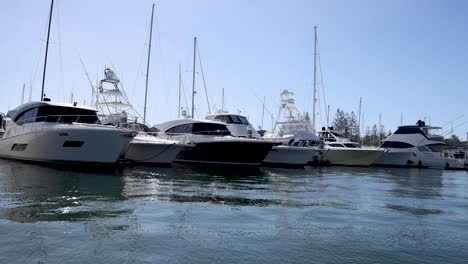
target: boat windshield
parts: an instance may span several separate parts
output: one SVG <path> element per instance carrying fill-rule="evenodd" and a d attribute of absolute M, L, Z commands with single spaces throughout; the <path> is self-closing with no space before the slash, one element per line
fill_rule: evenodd
<path fill-rule="evenodd" d="M 249 125 L 249 123 L 247 119 L 245 117 L 236 115 L 219 115 L 221 116 L 216 116 L 215 119 L 216 120 L 229 124 L 240 124 Z"/>
<path fill-rule="evenodd" d="M 75 122 L 80 123 L 94 124 L 98 123 L 98 118 L 95 111 L 79 108 L 58 106 L 46 105 L 32 108 L 25 111 L 16 117 L 14 121 L 19 125 L 36 122 L 71 123 Z"/>

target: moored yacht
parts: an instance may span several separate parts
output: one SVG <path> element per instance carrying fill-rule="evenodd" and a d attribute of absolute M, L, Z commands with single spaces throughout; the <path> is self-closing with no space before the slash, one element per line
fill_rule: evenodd
<path fill-rule="evenodd" d="M 454 158 L 444 157 L 442 150 L 446 145 L 442 136 L 433 133 L 434 130 L 440 130 L 442 127 L 426 126 L 425 121 L 418 120 L 417 125 L 410 125 L 400 126 L 393 134 L 386 138 L 380 147 L 385 149 L 391 153 L 404 153 L 409 154 L 409 159 L 406 165 L 409 166 L 413 166 L 444 169 L 460 169 L 464 167 L 463 162 Z"/>
<path fill-rule="evenodd" d="M 100 125 L 95 109 L 74 104 L 55 103 L 45 99 L 45 101 L 26 103 L 8 112 L 5 124 L 5 132 L 0 141 L 0 157 L 23 160 L 43 162 L 113 164 L 125 153 L 130 142 L 137 132 L 127 129 L 122 129 L 109 126 Z"/>
<path fill-rule="evenodd" d="M 384 154 L 384 149 L 362 147 L 357 143 L 351 141 L 346 133 L 335 131 L 331 128 L 326 129 L 325 127 L 319 132 L 319 136 L 323 143 L 323 152 L 322 161 L 327 164 L 333 165 L 354 166 L 369 166 L 382 155 Z"/>
<path fill-rule="evenodd" d="M 147 126 L 143 120 L 143 123 L 138 122 L 138 113 L 133 107 L 124 92 L 120 89 L 118 85 L 120 81 L 112 70 L 108 68 L 105 71 L 105 79 L 101 80 L 99 88 L 100 102 L 96 102 L 100 109 L 100 116 L 104 123 L 118 127 L 128 128 L 139 132 L 130 143 L 128 149 L 125 154 L 125 158 L 137 163 L 143 163 L 147 165 L 168 165 L 173 163 L 180 151 L 189 146 L 174 140 L 169 140 L 158 137 L 157 131 Z M 111 84 L 111 88 L 105 88 L 103 84 Z"/>
<path fill-rule="evenodd" d="M 273 146 L 276 142 L 252 138 L 234 137 L 225 123 L 211 120 L 187 119 L 179 119 L 155 125 L 153 128 L 158 129 L 160 137 L 167 139 L 174 140 L 187 144 L 193 145 L 193 147 L 189 147 L 182 150 L 177 157 L 176 162 L 202 164 L 246 165 L 251 166 L 259 166 Z"/>
<path fill-rule="evenodd" d="M 270 151 L 263 161 L 262 164 L 266 166 L 304 166 L 312 162 L 318 152 L 318 148 L 313 148 L 313 144 L 306 140 L 298 140 L 294 143 L 294 135 L 279 136 L 279 134 L 269 133 L 267 137 L 262 137 L 266 140 L 271 140 L 276 142 L 276 144 Z M 260 135 L 250 123 L 246 117 L 238 114 L 222 112 L 217 114 L 209 115 L 206 118 L 210 120 L 216 120 L 225 123 L 233 136 L 240 137 L 251 137 L 259 139 L 262 139 Z M 318 139 L 315 135 L 311 134 L 316 138 L 313 139 Z"/>

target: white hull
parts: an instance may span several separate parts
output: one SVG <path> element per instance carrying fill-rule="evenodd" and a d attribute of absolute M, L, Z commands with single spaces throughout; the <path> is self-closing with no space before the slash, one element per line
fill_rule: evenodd
<path fill-rule="evenodd" d="M 356 166 L 368 166 L 370 165 L 381 156 L 385 151 L 377 149 L 341 148 L 328 148 L 323 151 L 323 162 L 329 163 L 331 165 Z"/>
<path fill-rule="evenodd" d="M 111 164 L 117 162 L 120 157 L 124 154 L 135 133 L 128 130 L 118 130 L 114 128 L 94 127 L 89 127 L 77 125 L 55 125 L 49 126 L 45 125 L 40 131 L 34 131 L 5 138 L 0 140 L 0 157 L 23 160 L 44 162 L 99 163 Z"/>
<path fill-rule="evenodd" d="M 290 165 L 304 166 L 313 161 L 314 157 L 318 153 L 318 149 L 306 147 L 301 147 L 287 146 L 282 145 L 278 146 L 274 146 L 270 151 L 262 163 L 267 164 Z"/>
<path fill-rule="evenodd" d="M 381 166 L 396 166 L 400 167 L 409 165 L 408 163 L 413 155 L 411 152 L 396 152 L 388 151 L 381 155 L 374 163 L 373 161 L 372 165 Z"/>
<path fill-rule="evenodd" d="M 174 162 L 177 156 L 181 150 L 190 146 L 186 144 L 180 144 L 175 141 L 165 140 L 161 140 L 151 136 L 142 137 L 138 136 L 130 143 L 128 150 L 125 154 L 125 158 L 134 161 L 138 163 L 153 164 L 170 164 Z"/>
<path fill-rule="evenodd" d="M 424 167 L 438 169 L 460 169 L 464 168 L 463 160 L 452 158 L 448 158 L 437 155 L 441 153 L 425 152 L 417 152 L 411 159 L 414 165 Z"/>

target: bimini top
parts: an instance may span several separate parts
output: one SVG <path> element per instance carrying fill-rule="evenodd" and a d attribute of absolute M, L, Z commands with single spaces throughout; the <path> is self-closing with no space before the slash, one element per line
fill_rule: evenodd
<path fill-rule="evenodd" d="M 163 132 L 166 132 L 167 130 L 176 126 L 188 124 L 199 124 L 197 123 L 206 124 L 210 124 L 221 125 L 225 127 L 226 124 L 222 122 L 200 119 L 177 119 L 158 124 L 152 126 Z"/>
<path fill-rule="evenodd" d="M 8 111 L 7 116 L 13 119 L 19 114 L 23 113 L 25 111 L 36 107 L 45 106 L 53 106 L 69 108 L 79 109 L 97 112 L 97 109 L 91 107 L 75 105 L 76 104 L 62 103 L 46 101 L 32 101 L 34 102 L 29 102 L 21 105 L 12 110 Z"/>

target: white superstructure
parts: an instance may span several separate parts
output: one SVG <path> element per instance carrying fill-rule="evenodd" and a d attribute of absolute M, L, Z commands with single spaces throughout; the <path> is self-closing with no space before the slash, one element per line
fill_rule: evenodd
<path fill-rule="evenodd" d="M 410 125 L 400 126 L 393 134 L 386 138 L 380 147 L 392 152 L 399 152 L 410 153 L 409 161 L 406 165 L 423 167 L 445 169 L 443 168 L 454 169 L 463 168 L 464 166 L 462 161 L 452 158 L 444 157 L 442 150 L 446 144 L 442 136 L 433 133 L 433 131 L 442 129 L 440 127 L 426 126 L 424 122 L 419 120 L 416 125 Z"/>

